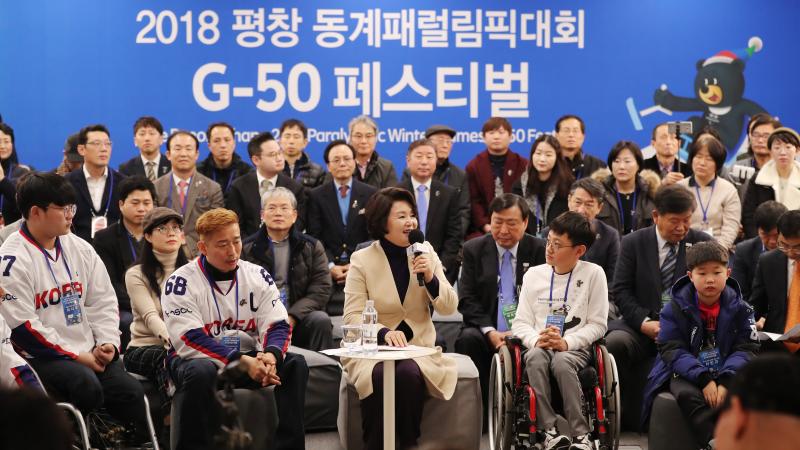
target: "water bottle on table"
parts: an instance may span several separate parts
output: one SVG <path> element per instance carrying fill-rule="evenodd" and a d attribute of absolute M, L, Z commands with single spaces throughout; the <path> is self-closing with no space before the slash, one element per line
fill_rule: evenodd
<path fill-rule="evenodd" d="M 378 317 L 377 311 L 374 306 L 374 300 L 366 300 L 366 306 L 362 313 L 362 345 L 364 353 L 373 353 L 377 352 Z"/>

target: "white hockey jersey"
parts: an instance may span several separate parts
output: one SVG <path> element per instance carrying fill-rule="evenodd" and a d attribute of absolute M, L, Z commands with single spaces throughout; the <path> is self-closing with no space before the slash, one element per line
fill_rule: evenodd
<path fill-rule="evenodd" d="M 287 312 L 280 298 L 279 292 L 268 272 L 259 266 L 240 259 L 233 281 L 215 281 L 209 278 L 206 259 L 202 255 L 175 271 L 164 283 L 161 299 L 164 320 L 174 349 L 179 357 L 188 359 L 199 358 L 209 358 L 221 367 L 241 354 L 250 351 L 271 351 L 280 361 L 288 347 L 291 335 Z M 231 346 L 231 337 L 238 343 L 238 349 Z"/>
<path fill-rule="evenodd" d="M 14 351 L 11 341 L 11 331 L 0 315 L 0 387 L 5 388 L 9 388 L 24 385 L 41 387 L 30 368 L 24 359 Z M 0 297 L 0 302 L 4 301 L 6 297 Z"/>
<path fill-rule="evenodd" d="M 96 345 L 110 343 L 118 348 L 120 343 L 118 302 L 108 274 L 99 256 L 87 242 L 72 233 L 58 237 L 54 251 L 45 250 L 37 244 L 24 225 L 0 246 L 0 284 L 7 294 L 0 306 L 0 312 L 12 331 L 11 339 L 15 345 L 31 357 L 75 359 L 79 353 L 91 351 Z M 81 315 L 81 322 L 68 325 L 61 299 L 68 294 L 77 294 Z"/>

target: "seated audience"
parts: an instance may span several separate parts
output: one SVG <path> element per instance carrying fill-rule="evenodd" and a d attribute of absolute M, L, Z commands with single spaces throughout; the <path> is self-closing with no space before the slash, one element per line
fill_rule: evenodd
<path fill-rule="evenodd" d="M 378 344 L 399 347 L 410 345 L 434 347 L 436 332 L 431 319 L 431 309 L 443 315 L 449 315 L 456 311 L 458 299 L 454 290 L 445 277 L 442 264 L 432 247 L 426 243 L 428 251 L 412 258 L 408 256 L 410 231 L 418 228 L 413 194 L 398 188 L 386 188 L 377 192 L 370 200 L 366 208 L 370 235 L 375 241 L 368 247 L 353 253 L 345 287 L 344 324 L 362 324 L 362 314 L 369 300 L 377 311 Z M 457 380 L 457 370 L 455 360 L 442 354 L 441 349 L 433 355 L 396 362 L 395 370 L 397 398 L 402 400 L 396 402 L 396 430 L 400 448 L 412 448 L 417 445 L 424 402 L 427 396 L 448 400 L 454 394 Z M 365 447 L 370 450 L 383 448 L 383 363 L 376 360 L 342 358 L 342 364 L 361 401 L 362 418 Z M 417 283 L 417 274 L 422 274 L 424 287 Z"/>
<path fill-rule="evenodd" d="M 7 449 L 50 450 L 71 450 L 75 448 L 72 444 L 74 437 L 68 417 L 55 401 L 40 392 L 28 389 L 10 389 L 0 388 L 0 417 L 0 448 Z M 41 428 L 46 424 L 46 432 Z"/>
<path fill-rule="evenodd" d="M 150 116 L 144 116 L 137 119 L 134 125 L 134 145 L 139 149 L 139 154 L 119 166 L 119 172 L 127 176 L 132 176 L 137 175 L 144 176 L 152 182 L 164 175 L 171 170 L 171 162 L 160 152 L 160 148 L 164 141 L 163 134 L 164 132 L 163 127 L 157 118 Z"/>
<path fill-rule="evenodd" d="M 768 201 L 758 206 L 754 215 L 755 222 L 758 230 L 758 236 L 741 242 L 735 248 L 731 277 L 737 281 L 741 288 L 743 297 L 746 301 L 750 301 L 751 288 L 760 255 L 767 251 L 776 250 L 778 243 L 778 237 L 777 222 L 780 216 L 788 210 L 785 206 L 775 201 Z"/>
<path fill-rule="evenodd" d="M 513 320 L 512 331 L 528 349 L 525 355 L 525 369 L 536 398 L 536 427 L 544 431 L 544 449 L 594 450 L 594 446 L 589 437 L 590 426 L 584 413 L 583 394 L 578 372 L 593 360 L 592 344 L 603 337 L 607 329 L 608 307 L 607 281 L 601 266 L 580 260 L 594 240 L 595 234 L 589 221 L 578 212 L 565 212 L 552 221 L 547 238 L 546 263 L 532 268 L 524 276 L 519 305 Z M 551 383 L 554 379 L 557 383 L 563 405 L 563 414 L 569 424 L 570 435 L 557 428 L 557 414 L 554 409 Z"/>
<path fill-rule="evenodd" d="M 747 128 L 747 137 L 748 147 L 746 153 L 738 156 L 728 175 L 728 180 L 735 184 L 741 198 L 754 175 L 772 158 L 767 142 L 770 134 L 776 129 L 782 126 L 780 122 L 767 113 L 757 113 L 750 118 Z"/>
<path fill-rule="evenodd" d="M 552 220 L 562 213 L 568 210 L 567 201 L 570 186 L 574 180 L 567 161 L 562 157 L 561 151 L 558 141 L 550 135 L 542 134 L 532 145 L 530 153 L 530 163 L 512 189 L 513 193 L 522 196 L 528 204 L 533 217 L 528 223 L 527 233 L 539 236 L 543 228 L 547 227 Z"/>
<path fill-rule="evenodd" d="M 263 267 L 271 274 L 280 294 L 280 299 L 288 311 L 288 322 L 292 329 L 292 344 L 299 347 L 317 351 L 333 347 L 331 319 L 325 312 L 325 307 L 330 297 L 332 284 L 325 250 L 321 242 L 297 229 L 297 201 L 292 191 L 282 186 L 263 194 L 260 208 L 263 223 L 259 229 L 245 240 L 243 247 L 243 259 Z"/>
<path fill-rule="evenodd" d="M 217 122 L 209 125 L 206 134 L 210 154 L 197 165 L 197 171 L 220 185 L 223 195 L 227 198 L 233 183 L 237 178 L 251 172 L 252 168 L 235 152 L 236 140 L 233 126 L 225 122 Z"/>
<path fill-rule="evenodd" d="M 8 124 L 0 122 L 0 226 L 11 223 L 19 219 L 21 216 L 17 207 L 16 198 L 16 184 L 22 176 L 30 171 L 29 167 L 18 162 L 18 156 L 15 144 L 14 130 Z"/>
<path fill-rule="evenodd" d="M 77 151 L 77 147 L 79 139 L 79 133 L 76 133 L 69 136 L 65 142 L 63 152 L 63 158 L 61 164 L 56 168 L 54 172 L 61 176 L 65 176 L 69 173 L 81 169 L 84 160 L 82 155 Z"/>
<path fill-rule="evenodd" d="M 721 406 L 726 397 L 727 387 L 735 373 L 754 357 L 759 348 L 752 308 L 743 300 L 737 283 L 729 278 L 728 258 L 729 250 L 715 240 L 696 244 L 686 251 L 687 276 L 680 278 L 672 289 L 672 299 L 663 308 L 660 317 L 660 331 L 657 339 L 659 353 L 648 379 L 643 410 L 643 421 L 647 422 L 654 397 L 661 389 L 668 388 L 676 400 L 695 437 L 699 447 L 703 449 L 713 449 L 714 418 L 710 411 Z"/>
<path fill-rule="evenodd" d="M 681 142 L 673 133 L 669 133 L 669 127 L 667 121 L 656 126 L 652 132 L 651 145 L 655 151 L 655 155 L 644 160 L 642 164 L 642 170 L 650 170 L 660 175 L 662 185 L 666 185 L 673 184 L 691 175 L 691 167 L 678 157 Z"/>
<path fill-rule="evenodd" d="M 599 159 L 583 152 L 582 146 L 585 140 L 585 123 L 579 116 L 568 114 L 557 119 L 555 126 L 555 135 L 560 144 L 564 156 L 572 170 L 574 178 L 578 179 L 589 176 L 599 169 L 606 167 L 606 164 Z"/>
<path fill-rule="evenodd" d="M 19 387 L 27 387 L 37 389 L 42 388 L 38 380 L 28 364 L 15 350 L 12 344 L 12 332 L 3 318 L 2 314 L 0 314 L 0 389 L 7 389 Z M 6 294 L 0 287 L 0 295 L 5 296 Z M 4 403 L 4 410 L 6 406 Z"/>
<path fill-rule="evenodd" d="M 396 171 L 391 160 L 379 156 L 376 150 L 376 146 L 378 138 L 378 126 L 370 116 L 362 115 L 351 119 L 348 125 L 350 145 L 355 149 L 356 154 L 355 167 L 353 176 L 359 181 L 379 189 L 395 185 L 397 181 Z"/>
<path fill-rule="evenodd" d="M 283 150 L 286 163 L 283 169 L 284 176 L 285 175 L 303 186 L 306 195 L 312 189 L 322 184 L 325 178 L 325 172 L 322 166 L 312 161 L 309 155 L 305 150 L 308 144 L 308 130 L 305 124 L 301 121 L 297 119 L 288 119 L 281 124 L 280 129 L 280 145 Z"/>

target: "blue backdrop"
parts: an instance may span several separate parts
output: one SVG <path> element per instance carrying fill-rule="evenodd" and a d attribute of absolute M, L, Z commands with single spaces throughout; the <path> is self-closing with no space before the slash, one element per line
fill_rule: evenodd
<path fill-rule="evenodd" d="M 308 150 L 319 161 L 326 141 L 343 135 L 350 117 L 363 113 L 374 115 L 383 132 L 377 150 L 402 168 L 406 145 L 431 123 L 447 123 L 460 131 L 452 159 L 462 165 L 483 148 L 479 134 L 482 121 L 494 114 L 508 116 L 517 132 L 513 149 L 526 155 L 536 133 L 552 131 L 556 117 L 569 112 L 583 116 L 587 125 L 586 150 L 603 158 L 615 140 L 630 139 L 647 146 L 650 129 L 659 121 L 685 118 L 699 113 L 677 112 L 671 117 L 659 111 L 640 118 L 644 129 L 636 131 L 626 100 L 638 111 L 653 106 L 655 90 L 664 83 L 675 96 L 694 97 L 695 64 L 725 50 L 742 51 L 752 36 L 760 36 L 764 48 L 746 61 L 744 95 L 791 126 L 798 126 L 800 90 L 797 83 L 800 3 L 791 1 L 529 1 L 307 1 L 303 2 L 211 1 L 182 2 L 77 0 L 73 1 L 3 0 L 0 18 L 0 115 L 15 128 L 21 161 L 47 170 L 59 164 L 64 137 L 89 123 L 102 122 L 110 128 L 114 144 L 112 162 L 115 166 L 133 155 L 132 123 L 141 115 L 156 115 L 168 129 L 183 128 L 201 132 L 213 121 L 229 121 L 240 131 L 237 151 L 244 156 L 251 132 L 276 129 L 284 118 L 299 117 L 313 130 Z"/>

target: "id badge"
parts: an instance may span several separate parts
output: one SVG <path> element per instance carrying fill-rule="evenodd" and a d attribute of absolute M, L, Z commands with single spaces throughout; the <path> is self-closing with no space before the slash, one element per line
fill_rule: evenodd
<path fill-rule="evenodd" d="M 702 365 L 707 368 L 714 371 L 719 371 L 721 362 L 720 352 L 718 348 L 711 348 L 713 349 L 704 350 L 699 353 L 699 359 Z"/>
<path fill-rule="evenodd" d="M 61 300 L 62 306 L 66 321 L 66 325 L 70 326 L 82 323 L 82 313 L 79 301 L 80 297 L 77 293 L 69 292 L 64 294 Z"/>
<path fill-rule="evenodd" d="M 226 330 L 223 334 L 220 339 L 220 343 L 231 350 L 240 351 L 240 337 L 237 330 Z"/>
<path fill-rule="evenodd" d="M 518 303 L 509 303 L 502 306 L 502 313 L 509 330 L 511 327 L 516 314 Z"/>
<path fill-rule="evenodd" d="M 669 289 L 662 292 L 661 297 L 662 308 L 668 303 L 672 300 L 671 294 Z"/>
<path fill-rule="evenodd" d="M 283 286 L 279 291 L 280 299 L 283 304 L 285 307 L 287 306 L 288 294 L 286 286 Z"/>
<path fill-rule="evenodd" d="M 91 225 L 91 237 L 94 238 L 96 232 L 105 229 L 107 226 L 107 218 L 104 216 L 96 216 L 92 218 Z"/>
<path fill-rule="evenodd" d="M 545 327 L 556 327 L 559 331 L 559 335 L 563 336 L 565 321 L 566 316 L 562 314 L 556 314 L 551 314 L 547 316 L 546 321 Z"/>

